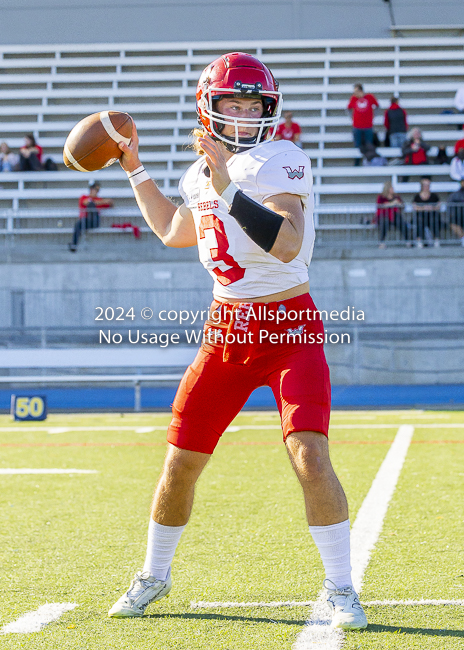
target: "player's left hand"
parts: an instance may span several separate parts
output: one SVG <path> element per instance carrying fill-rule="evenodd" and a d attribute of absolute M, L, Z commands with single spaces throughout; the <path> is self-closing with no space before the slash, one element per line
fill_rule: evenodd
<path fill-rule="evenodd" d="M 216 192 L 220 195 L 227 187 L 231 181 L 227 167 L 226 160 L 221 145 L 208 136 L 199 138 L 199 143 L 204 151 L 206 162 L 211 172 L 211 182 Z"/>

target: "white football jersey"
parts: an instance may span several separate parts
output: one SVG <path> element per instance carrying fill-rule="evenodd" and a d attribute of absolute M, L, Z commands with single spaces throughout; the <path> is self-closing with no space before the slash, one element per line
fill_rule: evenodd
<path fill-rule="evenodd" d="M 286 290 L 308 281 L 307 268 L 311 259 L 315 236 L 313 217 L 313 184 L 310 161 L 304 152 L 291 142 L 282 140 L 265 142 L 244 152 L 233 155 L 227 163 L 230 178 L 248 197 L 261 204 L 270 197 L 285 193 L 295 194 L 301 197 L 305 213 L 305 226 L 303 242 L 299 253 L 291 262 L 285 263 L 263 250 L 248 237 L 234 218 L 228 212 L 228 206 L 212 187 L 211 179 L 205 175 L 206 163 L 203 157 L 193 164 L 182 177 L 179 184 L 179 191 L 186 205 L 192 212 L 196 229 L 200 260 L 214 279 L 214 295 L 223 299 L 241 299 L 256 298 Z"/>

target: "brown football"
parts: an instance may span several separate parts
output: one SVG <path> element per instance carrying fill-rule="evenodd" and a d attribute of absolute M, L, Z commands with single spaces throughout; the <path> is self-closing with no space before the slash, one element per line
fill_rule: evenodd
<path fill-rule="evenodd" d="M 129 145 L 132 132 L 132 119 L 127 113 L 116 111 L 102 111 L 88 116 L 75 125 L 67 137 L 63 152 L 63 158 L 65 165 L 69 168 L 84 172 L 96 171 L 109 166 L 118 160 L 122 154 L 117 144 L 122 141 Z"/>

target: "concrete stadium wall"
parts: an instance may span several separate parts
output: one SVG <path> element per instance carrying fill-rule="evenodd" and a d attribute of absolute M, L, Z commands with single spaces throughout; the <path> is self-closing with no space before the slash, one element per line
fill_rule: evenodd
<path fill-rule="evenodd" d="M 464 323 L 464 291 L 461 280 L 464 275 L 464 255 L 461 247 L 426 250 L 420 256 L 418 251 L 409 249 L 393 254 L 388 251 L 370 251 L 369 256 L 347 259 L 341 254 L 331 257 L 319 254 L 311 264 L 309 274 L 311 292 L 319 309 L 340 310 L 348 306 L 365 312 L 364 324 L 387 325 L 421 323 Z M 0 286 L 3 292 L 16 291 L 56 291 L 65 293 L 77 289 L 105 293 L 116 296 L 118 291 L 130 296 L 130 292 L 157 290 L 171 292 L 177 290 L 201 290 L 207 300 L 212 286 L 211 278 L 198 261 L 134 262 L 74 262 L 52 263 L 20 263 L 0 264 Z M 9 326 L 8 319 L 2 318 L 1 327 Z"/>
<path fill-rule="evenodd" d="M 135 3 L 128 3 L 121 0 L 95 0 L 91 3 L 80 3 L 75 0 L 16 0 L 0 0 L 0 44 L 25 44 L 153 42 L 205 41 L 270 39 L 373 38 L 389 37 L 391 21 L 388 4 L 380 0 L 269 0 L 250 3 L 245 0 L 152 0 L 139 0 Z M 462 0 L 392 0 L 395 22 L 400 25 L 450 25 L 462 22 Z"/>
<path fill-rule="evenodd" d="M 361 384 L 439 384 L 464 383 L 464 293 L 461 280 L 464 275 L 464 257 L 462 248 L 450 249 L 416 251 L 405 250 L 403 255 L 372 251 L 363 258 L 344 259 L 342 255 L 327 257 L 316 257 L 310 267 L 311 292 L 319 309 L 340 310 L 350 307 L 365 311 L 365 318 L 356 329 L 356 321 L 325 321 L 327 332 L 349 333 L 350 339 L 348 344 L 327 344 L 326 351 L 333 383 L 341 385 Z M 170 262 L 99 263 L 22 263 L 0 264 L 0 284 L 5 301 L 0 318 L 0 328 L 14 326 L 9 293 L 25 291 L 31 296 L 42 291 L 62 291 L 53 312 L 64 312 L 66 325 L 78 327 L 79 323 L 73 319 L 73 298 L 67 295 L 72 288 L 100 292 L 107 306 L 114 306 L 118 291 L 124 292 L 124 303 L 128 305 L 133 291 L 158 289 L 167 291 L 159 299 L 158 308 L 186 308 L 181 303 L 192 289 L 194 309 L 205 309 L 208 305 L 212 281 L 198 262 Z M 81 315 L 83 327 L 95 327 L 93 303 Z M 35 319 L 30 304 L 27 310 L 27 326 Z M 176 289 L 188 290 L 168 305 Z M 145 329 L 151 329 L 156 323 L 145 323 Z M 21 346 L 21 336 L 14 347 Z M 52 312 L 49 324 L 54 325 Z M 145 300 L 151 304 L 148 292 Z M 86 300 L 95 299 L 95 293 Z"/>

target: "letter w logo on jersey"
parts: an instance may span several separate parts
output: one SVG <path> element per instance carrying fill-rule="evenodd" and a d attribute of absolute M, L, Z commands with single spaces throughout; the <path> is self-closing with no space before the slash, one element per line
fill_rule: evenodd
<path fill-rule="evenodd" d="M 282 168 L 286 170 L 286 171 L 289 178 L 292 179 L 299 178 L 297 179 L 302 179 L 304 176 L 304 171 L 305 167 L 303 166 L 299 166 L 298 170 L 293 170 L 291 167 L 287 166 Z"/>

